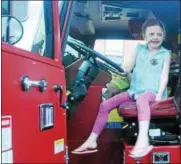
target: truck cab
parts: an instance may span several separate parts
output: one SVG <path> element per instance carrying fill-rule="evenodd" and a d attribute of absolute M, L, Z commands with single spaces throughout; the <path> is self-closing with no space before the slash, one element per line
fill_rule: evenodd
<path fill-rule="evenodd" d="M 87 164 L 112 163 L 116 164 L 123 163 L 180 163 L 181 137 L 181 117 L 180 113 L 181 109 L 180 76 L 180 4 L 176 1 L 151 1 L 147 2 L 143 1 L 74 1 L 7 1 L 3 0 L 1 17 L 2 21 L 2 31 L 1 35 L 2 49 L 2 114 L 1 118 L 2 130 L 2 148 L 1 152 L 2 156 L 2 163 L 54 163 Z M 129 151 L 134 145 L 138 132 L 136 107 L 134 103 L 130 104 L 123 104 L 114 109 L 110 114 L 104 130 L 99 139 L 99 150 L 96 154 L 80 155 L 71 154 L 71 151 L 83 143 L 90 133 L 98 112 L 100 103 L 109 97 L 129 89 L 129 80 L 127 81 L 125 77 L 121 77 L 121 81 L 118 85 L 119 91 L 115 94 L 109 84 L 116 78 L 120 78 L 120 74 L 124 72 L 122 66 L 128 66 L 132 59 L 132 54 L 137 44 L 144 42 L 141 32 L 141 27 L 145 20 L 151 18 L 157 18 L 163 21 L 166 26 L 167 37 L 163 44 L 165 48 L 169 49 L 172 54 L 172 60 L 170 68 L 168 88 L 169 92 L 169 98 L 165 100 L 151 104 L 152 116 L 149 133 L 150 141 L 154 146 L 152 152 L 148 155 L 137 161 L 128 156 Z M 106 98 L 105 93 L 113 93 Z"/>

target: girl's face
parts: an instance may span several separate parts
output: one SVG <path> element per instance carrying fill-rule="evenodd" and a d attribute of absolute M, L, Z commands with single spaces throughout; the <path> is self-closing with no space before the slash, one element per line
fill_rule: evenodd
<path fill-rule="evenodd" d="M 160 47 L 164 39 L 165 35 L 162 29 L 159 25 L 154 25 L 156 26 L 151 26 L 147 27 L 144 35 L 144 38 L 146 41 L 150 50 L 161 48 Z"/>

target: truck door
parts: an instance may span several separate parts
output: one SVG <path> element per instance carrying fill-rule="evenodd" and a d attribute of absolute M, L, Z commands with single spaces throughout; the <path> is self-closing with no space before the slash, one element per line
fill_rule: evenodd
<path fill-rule="evenodd" d="M 66 99 L 65 96 L 66 89 L 64 68 L 61 64 L 61 56 L 59 16 L 60 7 L 64 1 L 2 1 L 2 70 L 2 163 L 33 163 L 31 162 L 42 163 L 66 163 L 66 146 L 67 142 L 66 129 L 66 111 L 63 107 Z"/>

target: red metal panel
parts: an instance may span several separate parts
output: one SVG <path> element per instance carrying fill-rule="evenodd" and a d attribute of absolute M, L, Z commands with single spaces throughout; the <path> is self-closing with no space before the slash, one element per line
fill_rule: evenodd
<path fill-rule="evenodd" d="M 103 86 L 91 86 L 88 91 L 88 95 L 85 98 L 83 102 L 81 102 L 81 103 L 76 111 L 76 113 L 72 116 L 71 120 L 68 120 L 68 135 L 68 140 L 69 152 L 70 164 L 120 164 L 122 160 L 122 155 L 120 155 L 122 151 L 123 148 L 121 144 L 120 137 L 120 129 L 105 129 L 101 135 L 98 142 L 98 152 L 96 153 L 85 155 L 75 155 L 70 153 L 71 151 L 79 146 L 86 140 L 90 133 L 94 124 L 99 108 L 99 107 L 101 100 L 101 91 Z"/>
<path fill-rule="evenodd" d="M 61 85 L 65 88 L 65 80 L 64 69 L 56 64 L 54 61 L 45 57 L 41 57 L 35 54 L 7 45 L 3 43 L 2 46 L 2 116 L 8 115 L 12 116 L 12 142 L 13 158 L 13 162 L 17 163 L 21 162 L 25 163 L 38 162 L 54 162 L 65 163 L 65 150 L 57 154 L 54 153 L 54 141 L 60 139 L 64 139 L 64 145 L 66 145 L 66 113 L 64 109 L 59 107 L 59 93 L 55 93 L 53 90 L 53 85 L 56 84 Z M 43 103 L 52 103 L 54 106 L 54 127 L 51 129 L 40 132 L 40 114 L 39 105 Z M 48 83 L 48 88 L 45 92 L 41 93 L 37 87 L 33 87 L 29 90 L 25 92 L 21 90 L 21 77 L 25 75 L 27 76 L 32 80 L 40 80 L 41 78 L 45 79 Z M 65 100 L 65 90 L 64 91 L 64 102 Z"/>
<path fill-rule="evenodd" d="M 64 25 L 62 30 L 62 34 L 61 38 L 62 36 L 61 43 L 61 48 L 63 45 L 62 46 L 63 43 L 63 39 L 64 39 L 67 28 L 68 23 L 68 19 L 70 19 L 70 13 L 72 8 L 73 2 L 74 1 L 69 1 L 67 12 Z"/>
<path fill-rule="evenodd" d="M 14 55 L 19 56 L 21 57 L 30 59 L 34 61 L 38 61 L 40 60 L 40 56 L 31 52 L 27 51 L 22 49 L 16 48 L 5 43 L 4 43 L 1 45 L 3 50 L 7 52 L 12 53 L 12 51 Z M 63 65 L 60 64 L 60 63 L 53 60 L 49 58 L 42 56 L 41 57 L 41 62 L 46 63 L 44 64 L 55 66 L 61 68 L 62 70 L 64 69 Z"/>
<path fill-rule="evenodd" d="M 153 163 L 153 158 L 152 160 L 153 152 L 169 152 L 170 154 L 170 164 L 177 164 L 181 163 L 181 155 L 180 157 L 181 151 L 181 146 L 179 145 L 175 145 L 171 146 L 155 146 L 150 154 L 146 156 L 141 159 L 140 164 L 147 163 Z M 133 146 L 125 145 L 125 163 L 128 164 L 126 163 L 132 164 L 137 162 L 132 159 L 132 158 L 127 155 L 129 155 L 129 151 L 133 148 Z"/>
<path fill-rule="evenodd" d="M 59 12 L 58 1 L 53 1 L 53 12 L 54 22 L 53 20 L 54 26 L 53 25 L 54 29 L 54 51 L 55 55 L 54 60 L 60 63 L 61 59 L 62 61 L 61 56 L 61 47 L 60 44 L 61 46 L 60 38 L 61 40 L 60 35 L 60 29 L 59 25 L 60 23 L 59 18 L 60 20 L 59 16 Z"/>

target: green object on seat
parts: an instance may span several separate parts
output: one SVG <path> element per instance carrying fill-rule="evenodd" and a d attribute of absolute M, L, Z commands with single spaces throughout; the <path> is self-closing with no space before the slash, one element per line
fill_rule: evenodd
<path fill-rule="evenodd" d="M 116 74 L 112 74 L 112 81 L 111 82 L 121 91 L 123 91 L 129 88 L 129 83 L 130 83 L 127 78 L 121 76 Z"/>
<path fill-rule="evenodd" d="M 171 88 L 169 87 L 167 89 L 168 93 L 168 97 L 171 93 Z"/>

